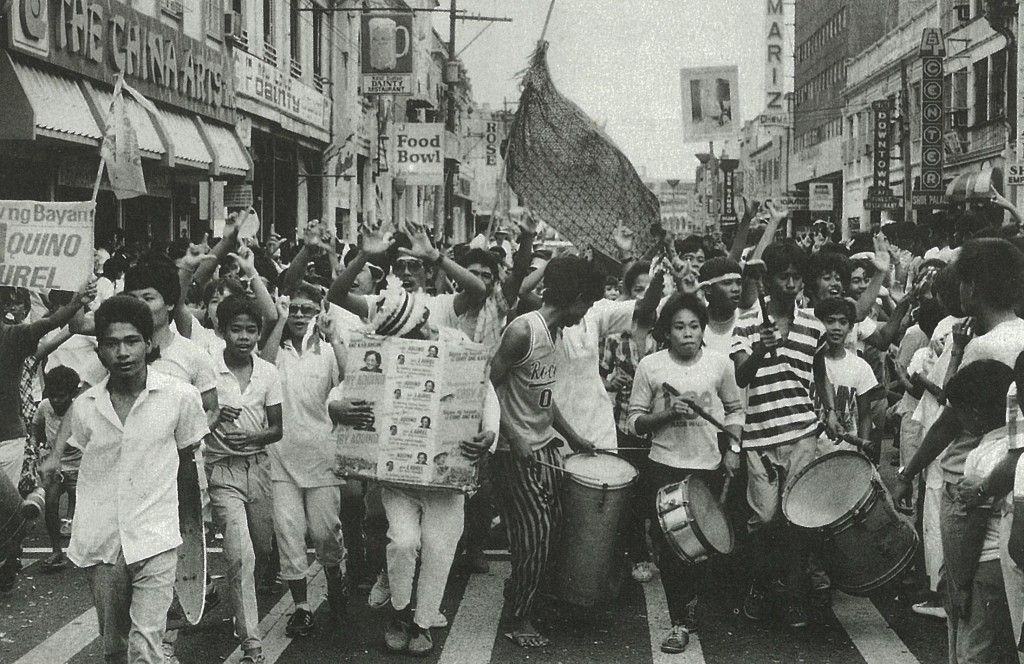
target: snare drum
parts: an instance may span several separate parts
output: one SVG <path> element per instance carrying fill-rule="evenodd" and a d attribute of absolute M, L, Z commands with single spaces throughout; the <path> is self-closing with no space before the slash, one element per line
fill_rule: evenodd
<path fill-rule="evenodd" d="M 890 496 L 871 462 L 860 453 L 849 451 L 836 451 L 818 458 L 797 473 L 783 496 L 782 508 L 786 518 L 796 526 L 817 531 L 824 537 L 826 561 L 833 585 L 848 594 L 866 595 L 897 576 L 911 561 L 918 543 L 918 536 L 913 527 L 897 515 Z"/>
<path fill-rule="evenodd" d="M 692 475 L 683 481 L 665 486 L 659 490 L 657 498 L 657 511 L 661 528 L 672 550 L 686 563 L 696 564 L 708 559 L 713 554 L 730 554 L 734 546 L 734 533 L 725 512 L 707 484 L 698 477 Z"/>
<path fill-rule="evenodd" d="M 616 456 L 603 454 L 572 454 L 564 459 L 566 474 L 562 496 L 563 520 L 561 537 L 554 561 L 556 594 L 565 601 L 582 606 L 590 606 L 616 597 L 626 568 L 623 543 L 619 534 L 629 513 L 629 498 L 638 478 L 638 472 L 630 463 Z"/>

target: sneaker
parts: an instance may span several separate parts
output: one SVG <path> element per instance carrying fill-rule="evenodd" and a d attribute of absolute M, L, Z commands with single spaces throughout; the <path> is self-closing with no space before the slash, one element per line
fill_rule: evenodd
<path fill-rule="evenodd" d="M 388 577 L 386 570 L 379 573 L 376 581 L 370 591 L 367 602 L 370 608 L 375 609 L 383 608 L 389 601 L 391 596 Z"/>
<path fill-rule="evenodd" d="M 689 643 L 690 637 L 689 633 L 683 625 L 673 625 L 667 636 L 662 642 L 660 648 L 662 652 L 670 654 L 676 654 L 684 652 Z"/>
<path fill-rule="evenodd" d="M 947 614 L 943 606 L 938 601 L 930 600 L 912 605 L 912 610 L 915 614 L 932 617 L 944 620 L 947 620 Z"/>
<path fill-rule="evenodd" d="M 326 574 L 327 584 L 327 601 L 332 613 L 337 617 L 341 617 L 345 615 L 347 609 L 348 593 L 348 581 L 343 571 L 339 567 L 328 570 Z"/>
<path fill-rule="evenodd" d="M 424 656 L 430 653 L 433 648 L 433 643 L 429 628 L 424 628 L 414 623 L 411 627 L 406 652 L 411 655 L 416 656 Z"/>
<path fill-rule="evenodd" d="M 795 629 L 800 628 L 804 628 L 808 626 L 809 622 L 806 611 L 803 605 L 799 600 L 792 599 L 787 603 L 785 612 L 786 624 L 790 627 Z"/>
<path fill-rule="evenodd" d="M 384 629 L 384 639 L 387 650 L 391 652 L 404 652 L 408 647 L 410 640 L 411 621 L 409 618 L 409 612 L 408 609 L 394 612 Z"/>
<path fill-rule="evenodd" d="M 285 633 L 287 637 L 291 638 L 307 636 L 312 630 L 314 626 L 314 617 L 311 611 L 301 608 L 297 608 L 286 624 Z"/>
<path fill-rule="evenodd" d="M 652 562 L 648 561 L 635 563 L 632 570 L 632 578 L 639 583 L 648 583 L 653 579 L 656 568 Z"/>
<path fill-rule="evenodd" d="M 687 614 L 684 624 L 686 629 L 690 634 L 694 634 L 698 632 L 699 628 L 698 601 L 695 599 L 688 603 L 686 608 Z"/>
<path fill-rule="evenodd" d="M 743 613 L 749 620 L 756 621 L 760 621 L 764 619 L 765 603 L 765 595 L 763 591 L 752 584 L 742 606 Z"/>
<path fill-rule="evenodd" d="M 174 644 L 172 643 L 162 642 L 163 660 L 163 664 L 179 664 L 179 661 L 174 652 Z"/>
<path fill-rule="evenodd" d="M 247 651 L 239 661 L 239 664 L 266 664 L 266 659 L 261 648 L 260 650 Z"/>

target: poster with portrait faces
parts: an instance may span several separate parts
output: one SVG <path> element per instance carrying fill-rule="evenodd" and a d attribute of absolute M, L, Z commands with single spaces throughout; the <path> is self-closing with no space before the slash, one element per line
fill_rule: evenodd
<path fill-rule="evenodd" d="M 366 402 L 372 406 L 374 417 L 373 425 L 359 427 L 338 425 L 335 430 L 337 438 L 335 473 L 343 477 L 374 480 L 392 484 L 466 491 L 474 490 L 477 483 L 477 468 L 460 453 L 460 442 L 471 438 L 479 432 L 485 394 L 488 355 L 483 345 L 453 340 L 424 341 L 353 333 L 347 344 L 346 376 L 341 388 L 341 397 Z"/>

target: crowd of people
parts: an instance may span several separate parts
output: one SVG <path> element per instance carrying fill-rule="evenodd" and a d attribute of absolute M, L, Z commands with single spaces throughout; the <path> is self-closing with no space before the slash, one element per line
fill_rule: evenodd
<path fill-rule="evenodd" d="M 748 620 L 761 622 L 776 605 L 794 630 L 825 618 L 830 607 L 829 569 L 814 532 L 790 524 L 781 504 L 794 478 L 815 459 L 839 450 L 855 450 L 875 463 L 899 465 L 892 497 L 921 534 L 923 552 L 901 578 L 928 580 L 916 612 L 948 620 L 950 662 L 1017 662 L 1024 612 L 1024 511 L 1015 521 L 1013 497 L 1024 428 L 1018 396 L 1024 375 L 1024 252 L 1018 210 L 997 194 L 998 216 L 949 211 L 919 225 L 893 223 L 838 243 L 823 221 L 797 237 L 785 238 L 787 212 L 769 203 L 748 206 L 732 240 L 661 233 L 653 250 L 635 256 L 633 235 L 621 227 L 611 239 L 616 259 L 541 243 L 532 215 L 464 245 L 440 248 L 423 225 L 365 226 L 354 243 L 341 242 L 330 226 L 310 221 L 297 240 L 240 238 L 245 211 L 230 216 L 220 238 L 125 244 L 119 233 L 99 243 L 94 276 L 75 293 L 0 288 L 0 470 L 24 495 L 45 488 L 44 529 L 53 550 L 41 568 L 57 574 L 73 565 L 89 570 L 106 661 L 172 662 L 181 619 L 175 591 L 181 491 L 200 491 L 209 526 L 222 540 L 227 573 L 221 589 L 207 579 L 207 611 L 225 594 L 245 663 L 263 662 L 256 594 L 284 583 L 294 602 L 286 634 L 302 638 L 314 630 L 307 537 L 324 572 L 331 615 L 342 620 L 355 583 L 370 586 L 367 603 L 385 613 L 381 635 L 387 651 L 423 656 L 434 648 L 431 630 L 448 624 L 440 606 L 453 564 L 483 573 L 495 522 L 508 543 L 512 565 L 504 596 L 503 633 L 524 650 L 550 644 L 534 618 L 546 601 L 562 525 L 566 454 L 618 454 L 640 471 L 620 536 L 632 579 L 664 584 L 670 616 L 661 650 L 680 654 L 697 631 L 710 565 L 678 557 L 659 523 L 658 491 L 695 477 L 723 499 L 750 582 L 741 610 Z M 472 494 L 341 478 L 335 468 L 338 429 L 374 430 L 375 405 L 343 390 L 346 371 L 381 372 L 380 353 L 347 357 L 347 339 L 363 333 L 432 341 L 482 343 L 491 358 L 479 432 L 459 445 L 478 470 L 478 489 Z M 20 563 L 13 549 L 0 567 L 0 592 L 14 588 Z M 883 457 L 882 437 L 895 437 L 899 459 Z"/>

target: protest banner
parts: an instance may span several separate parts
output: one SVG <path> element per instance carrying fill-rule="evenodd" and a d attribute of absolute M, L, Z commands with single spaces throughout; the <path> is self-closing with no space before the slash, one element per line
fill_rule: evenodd
<path fill-rule="evenodd" d="M 93 270 L 93 242 L 96 205 L 94 201 L 75 202 L 0 201 L 0 286 L 24 287 L 33 290 L 75 290 L 81 287 Z"/>
<path fill-rule="evenodd" d="M 741 129 L 738 90 L 738 66 L 733 65 L 717 67 L 695 67 L 681 69 L 683 121 L 685 140 L 691 142 L 731 138 L 737 135 Z"/>
<path fill-rule="evenodd" d="M 340 476 L 403 485 L 469 492 L 477 487 L 477 467 L 460 453 L 460 442 L 471 438 L 479 432 L 486 386 L 487 351 L 481 344 L 415 340 L 354 333 L 348 340 L 346 378 L 342 386 L 342 396 L 366 401 L 372 404 L 376 422 L 369 428 L 338 426 L 337 434 L 335 473 Z"/>

